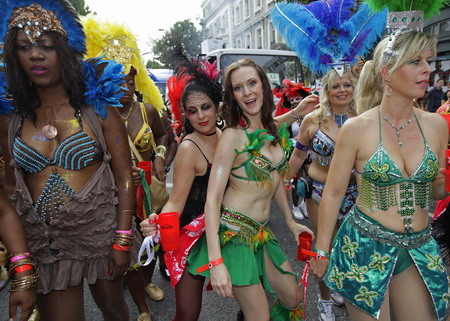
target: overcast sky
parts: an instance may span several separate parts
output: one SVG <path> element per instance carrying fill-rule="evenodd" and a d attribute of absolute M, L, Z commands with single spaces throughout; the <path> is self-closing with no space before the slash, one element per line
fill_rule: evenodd
<path fill-rule="evenodd" d="M 151 50 L 146 44 L 151 37 L 152 40 L 161 38 L 164 32 L 159 30 L 169 30 L 174 23 L 182 20 L 189 19 L 196 24 L 197 28 L 199 27 L 197 18 L 202 18 L 201 4 L 203 0 L 102 0 L 85 0 L 86 5 L 89 6 L 90 10 L 97 13 L 101 20 L 105 20 L 114 21 L 126 24 L 139 39 L 139 45 L 142 54 Z"/>

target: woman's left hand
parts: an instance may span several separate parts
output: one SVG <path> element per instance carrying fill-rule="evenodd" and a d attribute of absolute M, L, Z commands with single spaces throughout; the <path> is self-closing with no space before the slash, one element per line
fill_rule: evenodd
<path fill-rule="evenodd" d="M 164 160 L 162 157 L 155 157 L 155 158 L 153 162 L 154 174 L 157 178 L 159 180 L 163 183 L 166 179 L 166 174 Z"/>
<path fill-rule="evenodd" d="M 32 313 L 35 305 L 35 298 L 36 294 L 34 289 L 30 289 L 23 291 L 11 292 L 9 300 L 9 318 L 12 320 L 16 320 L 18 306 L 21 310 L 21 316 L 20 321 L 26 321 Z"/>
<path fill-rule="evenodd" d="M 111 252 L 109 264 L 109 268 L 108 273 L 113 276 L 112 277 L 113 280 L 118 278 L 124 275 L 130 265 L 130 252 L 126 251 L 122 251 L 114 249 L 112 249 Z"/>
<path fill-rule="evenodd" d="M 298 117 L 303 117 L 315 109 L 319 108 L 320 104 L 319 103 L 319 96 L 315 95 L 310 95 L 305 98 L 300 102 L 296 108 L 291 111 Z"/>
<path fill-rule="evenodd" d="M 328 259 L 317 259 L 311 258 L 310 262 L 311 268 L 314 274 L 318 279 L 322 280 L 322 279 L 326 272 L 328 267 L 329 261 Z"/>
<path fill-rule="evenodd" d="M 307 226 L 300 224 L 297 223 L 293 221 L 288 227 L 293 234 L 297 243 L 298 246 L 299 244 L 298 236 L 302 233 L 305 232 L 311 235 L 314 240 L 314 234 Z"/>

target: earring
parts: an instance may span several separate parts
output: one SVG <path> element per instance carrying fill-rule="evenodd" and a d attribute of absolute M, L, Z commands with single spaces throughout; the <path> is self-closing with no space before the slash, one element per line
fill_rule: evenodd
<path fill-rule="evenodd" d="M 389 97 L 393 96 L 392 95 L 392 89 L 388 84 L 386 87 L 386 95 Z"/>
<path fill-rule="evenodd" d="M 331 107 L 329 106 L 324 106 L 324 111 L 323 115 L 327 118 L 331 116 Z"/>
<path fill-rule="evenodd" d="M 218 114 L 216 118 L 216 127 L 219 127 L 217 128 L 222 129 L 224 126 L 224 121 L 222 117 Z"/>

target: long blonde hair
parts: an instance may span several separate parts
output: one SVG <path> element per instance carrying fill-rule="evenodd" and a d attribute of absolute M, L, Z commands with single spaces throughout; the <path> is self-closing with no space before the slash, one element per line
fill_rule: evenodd
<path fill-rule="evenodd" d="M 355 97 L 358 115 L 380 104 L 383 97 L 384 89 L 384 84 L 380 70 L 385 64 L 388 68 L 388 73 L 391 75 L 400 67 L 409 61 L 416 59 L 420 53 L 426 50 L 432 50 L 432 57 L 436 56 L 436 50 L 437 40 L 421 32 L 413 31 L 409 31 L 399 35 L 393 40 L 389 37 L 382 40 L 377 46 L 374 52 L 373 60 L 366 62 L 360 75 L 356 90 Z M 387 61 L 383 61 L 383 58 L 386 58 L 385 53 L 389 41 L 395 41 L 391 49 L 395 52 Z"/>
<path fill-rule="evenodd" d="M 323 87 L 320 96 L 320 107 L 317 114 L 316 119 L 317 122 L 325 124 L 326 128 L 326 122 L 330 119 L 332 110 L 328 95 L 328 92 L 332 86 L 335 78 L 338 74 L 334 69 L 330 69 L 324 76 L 322 80 Z M 349 107 L 347 113 L 351 116 L 356 116 L 356 105 L 353 97 L 349 103 Z M 351 70 L 345 70 L 344 75 L 348 75 L 351 83 L 355 88 L 357 80 L 352 74 Z"/>

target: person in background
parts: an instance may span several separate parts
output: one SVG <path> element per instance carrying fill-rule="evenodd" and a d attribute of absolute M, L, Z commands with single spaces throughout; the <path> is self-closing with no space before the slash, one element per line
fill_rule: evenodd
<path fill-rule="evenodd" d="M 134 197 L 130 153 L 127 143 L 125 128 L 118 112 L 112 105 L 119 104 L 120 85 L 123 81 L 119 66 L 114 62 L 82 62 L 85 49 L 85 38 L 82 26 L 72 5 L 66 0 L 26 1 L 19 2 L 0 1 L 4 17 L 0 24 L 0 42 L 4 42 L 5 71 L 7 84 L 15 109 L 8 119 L 1 119 L 1 140 L 6 165 L 6 194 L 12 196 L 13 204 L 24 225 L 30 252 L 37 265 L 37 306 L 42 320 L 84 320 L 83 288 L 85 279 L 105 321 L 123 321 L 129 319 L 128 307 L 123 294 L 123 276 L 129 266 L 132 241 L 132 215 L 134 211 Z"/>
<path fill-rule="evenodd" d="M 273 90 L 275 96 L 279 98 L 274 116 L 278 116 L 290 112 L 291 109 L 295 109 L 303 99 L 310 95 L 310 88 L 303 87 L 303 83 L 296 84 L 287 79 L 283 80 L 283 88 Z M 297 173 L 294 175 L 292 187 L 291 191 L 293 204 L 292 211 L 295 218 L 301 220 L 308 216 L 306 205 L 304 197 L 300 197 L 297 190 L 297 185 L 299 177 L 307 177 L 307 172 L 306 168 L 310 163 L 310 161 L 306 161 L 305 166 L 301 166 Z M 298 134 L 302 119 L 299 119 L 291 125 L 289 129 L 291 139 L 295 140 Z"/>
<path fill-rule="evenodd" d="M 168 134 L 159 113 L 165 108 L 158 89 L 147 73 L 138 47 L 136 38 L 126 26 L 115 22 L 101 22 L 94 17 L 87 17 L 83 22 L 87 38 L 87 52 L 86 57 L 103 57 L 107 59 L 112 59 L 124 66 L 124 74 L 123 95 L 120 100 L 121 105 L 118 110 L 127 131 L 127 140 L 132 151 L 134 184 L 139 189 L 141 184 L 138 165 L 142 161 L 152 161 L 152 181 L 150 185 L 150 190 L 157 184 L 164 184 L 166 178 L 165 161 L 165 154 L 167 147 Z M 125 276 L 125 280 L 131 295 L 138 308 L 139 315 L 138 321 L 151 321 L 150 310 L 145 298 L 146 292 L 153 301 L 161 301 L 164 297 L 164 292 L 155 284 L 151 282 L 156 262 L 156 258 L 149 266 L 142 267 L 136 264 L 128 270 Z M 138 211 L 134 218 L 138 225 L 142 219 Z M 156 205 L 158 195 L 152 195 L 152 205 Z"/>
<path fill-rule="evenodd" d="M 323 78 L 323 88 L 320 103 L 320 108 L 306 116 L 301 125 L 293 153 L 290 159 L 290 170 L 285 179 L 289 181 L 297 172 L 309 155 L 311 163 L 308 168 L 308 173 L 312 181 L 312 193 L 311 198 L 307 200 L 307 207 L 313 228 L 317 231 L 317 223 L 319 219 L 318 212 L 326 182 L 329 176 L 329 167 L 334 154 L 336 141 L 344 123 L 350 118 L 356 116 L 356 106 L 354 100 L 354 88 L 357 82 L 350 69 L 346 69 L 341 77 L 334 69 L 330 69 Z M 318 304 L 321 320 L 334 320 L 333 303 L 341 307 L 344 303 L 342 297 L 334 291 L 330 292 L 328 288 L 322 280 L 318 280 L 320 292 Z M 337 212 L 338 216 L 338 222 L 340 223 L 353 206 L 356 200 L 357 195 L 356 178 L 352 175 L 346 183 L 346 189 L 345 196 L 339 200 L 341 205 Z"/>
<path fill-rule="evenodd" d="M 428 92 L 426 104 L 427 110 L 429 112 L 436 112 L 436 111 L 441 105 L 441 101 L 444 93 L 442 89 L 442 88 L 444 84 L 444 80 L 443 79 L 439 79 L 436 83 L 435 87 Z"/>

